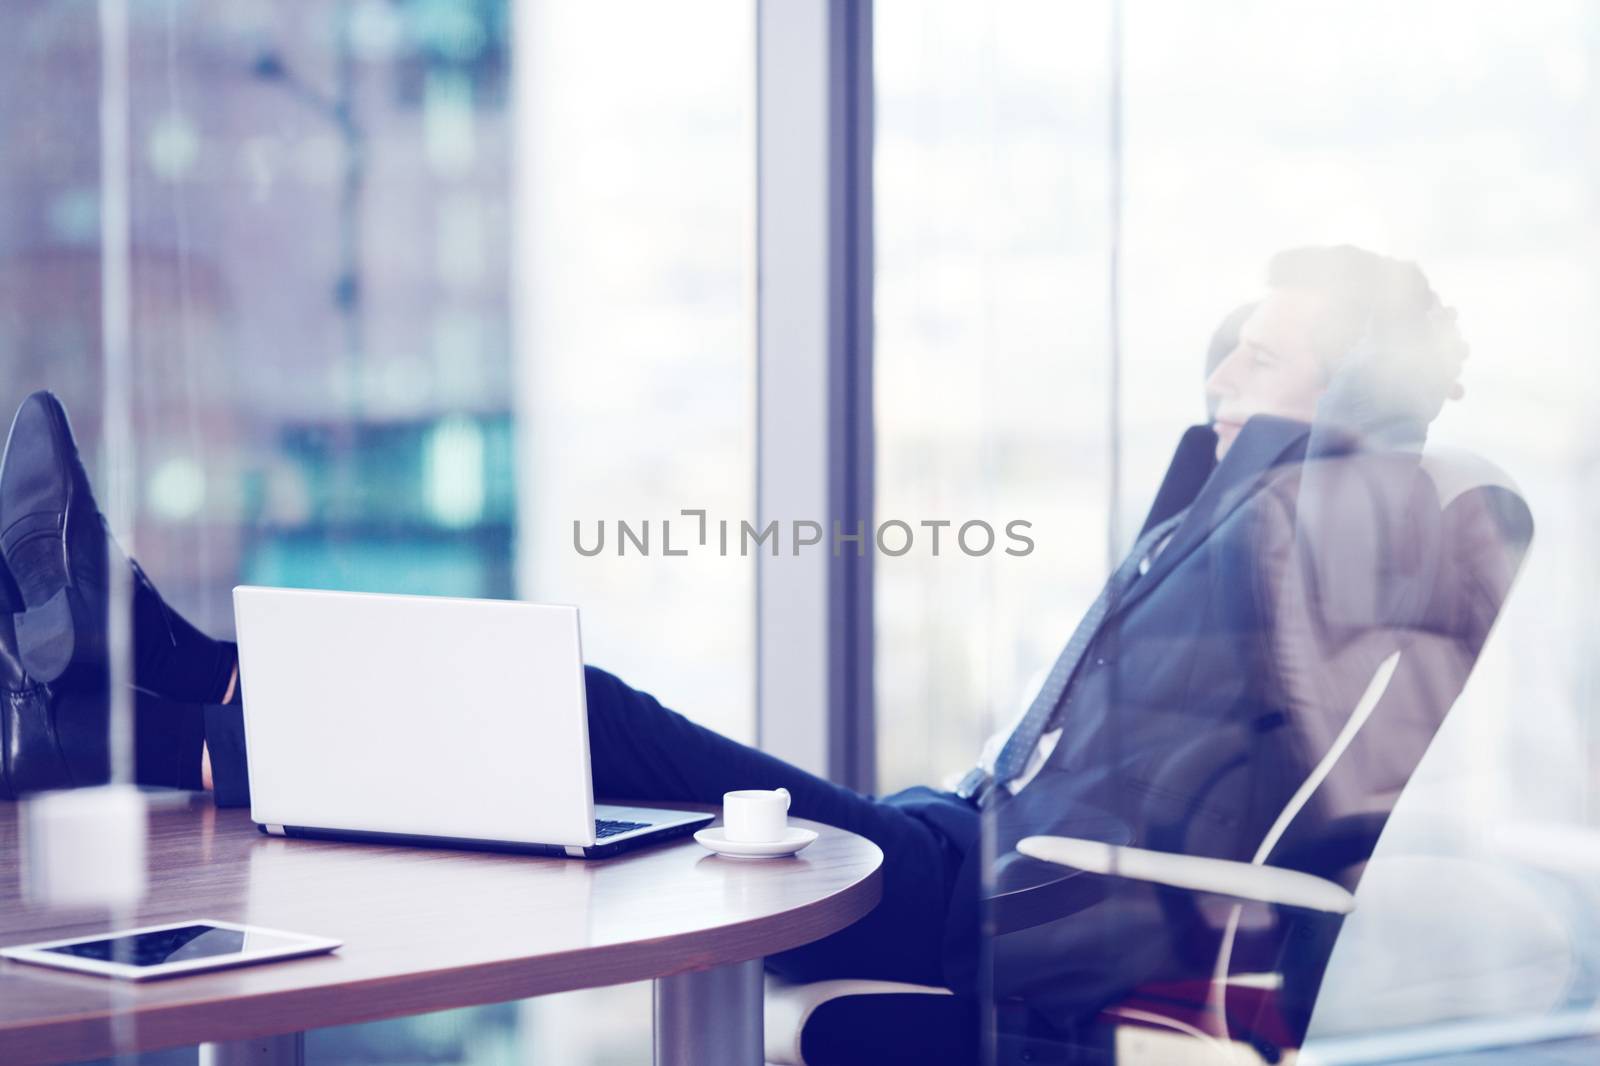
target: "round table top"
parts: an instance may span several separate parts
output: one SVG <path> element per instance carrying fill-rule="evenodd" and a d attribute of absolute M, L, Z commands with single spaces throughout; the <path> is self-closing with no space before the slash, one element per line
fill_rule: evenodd
<path fill-rule="evenodd" d="M 59 1062 L 167 1046 L 316 1028 L 685 973 L 769 955 L 822 938 L 868 914 L 880 897 L 881 850 L 860 835 L 796 818 L 820 837 L 796 857 L 766 860 L 723 859 L 686 838 L 598 862 L 506 854 L 274 838 L 260 835 L 244 810 L 216 810 L 204 795 L 177 794 L 150 811 L 149 892 L 142 904 L 114 919 L 106 910 L 65 910 L 26 905 L 21 896 L 17 806 L 0 802 L 0 947 L 188 919 L 219 919 L 341 939 L 345 946 L 329 955 L 143 983 L 120 981 L 0 960 L 0 1041 L 7 1063 Z"/>

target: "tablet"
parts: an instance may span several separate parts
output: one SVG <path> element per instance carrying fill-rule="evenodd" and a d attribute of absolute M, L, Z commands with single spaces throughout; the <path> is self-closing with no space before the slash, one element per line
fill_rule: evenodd
<path fill-rule="evenodd" d="M 341 947 L 341 941 L 212 920 L 193 920 L 182 922 L 4 948 L 0 950 L 0 957 L 28 963 L 132 980 L 147 980 L 329 952 Z"/>

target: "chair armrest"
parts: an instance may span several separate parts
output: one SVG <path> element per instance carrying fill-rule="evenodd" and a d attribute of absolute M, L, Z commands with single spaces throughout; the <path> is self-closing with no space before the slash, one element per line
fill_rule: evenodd
<path fill-rule="evenodd" d="M 1254 901 L 1337 914 L 1349 914 L 1355 907 L 1354 895 L 1333 882 L 1306 873 L 1270 866 L 1106 844 L 1098 841 L 1052 836 L 1034 836 L 1021 839 L 1016 851 L 1033 858 L 1094 873 Z"/>
<path fill-rule="evenodd" d="M 827 1001 L 844 996 L 916 993 L 940 996 L 954 995 L 949 989 L 896 982 L 858 979 L 840 979 L 794 984 L 768 974 L 766 978 L 764 1002 L 764 1058 L 772 1066 L 805 1066 L 802 1054 L 802 1037 L 807 1021 L 815 1010 Z"/>

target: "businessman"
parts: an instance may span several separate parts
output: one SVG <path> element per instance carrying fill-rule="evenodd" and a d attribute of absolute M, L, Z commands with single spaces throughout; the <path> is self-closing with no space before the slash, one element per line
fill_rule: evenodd
<path fill-rule="evenodd" d="M 1417 267 L 1349 246 L 1296 248 L 1273 257 L 1263 298 L 1239 314 L 1206 382 L 1213 420 L 1185 433 L 1138 538 L 1068 641 L 1037 694 L 953 791 L 921 786 L 878 799 L 842 788 L 697 725 L 602 669 L 585 667 L 594 786 L 598 795 L 654 802 L 713 802 L 737 787 L 788 788 L 794 814 L 864 834 L 884 851 L 882 905 L 832 937 L 769 958 L 769 969 L 790 979 L 881 978 L 980 992 L 979 900 L 1009 878 L 1038 879 L 1042 872 L 1008 854 L 1018 836 L 1115 824 L 1133 844 L 1161 845 L 1162 767 L 1199 736 L 1231 737 L 1224 758 L 1246 783 L 1208 811 L 1210 831 L 1193 847 L 1217 857 L 1246 859 L 1319 753 L 1307 741 L 1387 648 L 1378 640 L 1346 678 L 1322 676 L 1283 647 L 1288 615 L 1325 650 L 1365 632 L 1409 625 L 1430 570 L 1439 503 L 1416 461 L 1428 425 L 1452 396 L 1465 350 L 1454 321 Z M 17 411 L 0 472 L 0 681 L 5 686 L 5 787 L 12 792 L 105 781 L 106 591 L 110 567 L 129 567 L 139 780 L 185 788 L 213 783 L 219 804 L 247 802 L 236 649 L 189 626 L 106 533 L 60 404 L 39 392 Z M 993 986 L 1035 1001 L 1064 1027 L 1162 970 L 1181 948 L 1151 915 L 1097 906 L 1075 928 L 1052 930 L 1052 959 L 991 975 Z M 1189 796 L 1171 795 L 1171 819 L 1187 817 Z"/>

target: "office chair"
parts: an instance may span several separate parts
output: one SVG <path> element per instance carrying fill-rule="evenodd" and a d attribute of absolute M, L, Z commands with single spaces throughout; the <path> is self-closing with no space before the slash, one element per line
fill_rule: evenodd
<path fill-rule="evenodd" d="M 999 1061 L 1140 1063 L 1277 1063 L 1291 1060 L 1301 1046 L 1342 920 L 1355 906 L 1360 879 L 1398 797 L 1468 678 L 1532 540 L 1533 518 L 1519 493 L 1499 468 L 1463 452 L 1431 452 L 1422 459 L 1441 504 L 1441 566 L 1420 628 L 1382 636 L 1395 646 L 1378 663 L 1352 711 L 1321 745 L 1322 755 L 1272 824 L 1249 862 L 1204 857 L 1185 846 L 1193 825 L 1178 825 L 1147 849 L 1046 835 L 1021 839 L 1018 853 L 1090 875 L 1093 880 L 1145 888 L 1171 916 L 1173 928 L 1209 930 L 1208 943 L 1177 948 L 1207 959 L 1206 975 L 1146 983 L 1100 1011 L 1080 1032 L 1042 1036 L 1019 1004 L 994 1005 L 1014 1028 L 996 1033 Z M 859 1062 L 979 1062 L 978 1003 L 936 988 L 854 980 L 790 985 L 769 978 L 767 1005 L 767 1058 L 775 1066 L 844 1066 Z M 1202 738 L 1168 765 L 1162 779 L 1179 789 L 1228 788 L 1227 772 L 1217 773 L 1217 738 Z"/>

